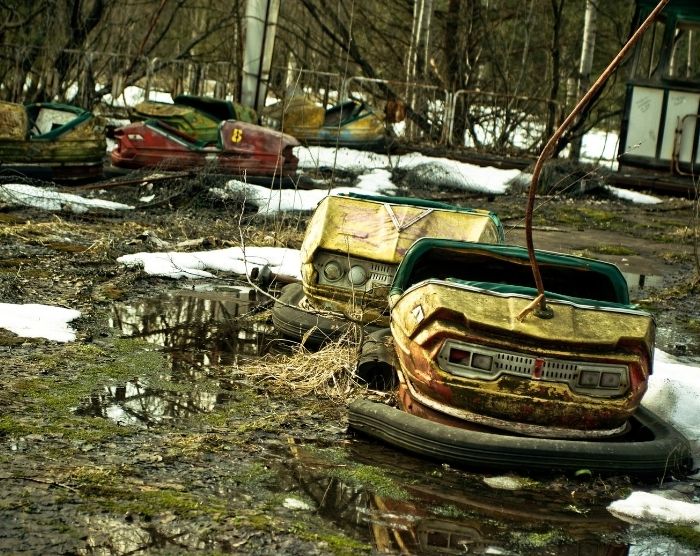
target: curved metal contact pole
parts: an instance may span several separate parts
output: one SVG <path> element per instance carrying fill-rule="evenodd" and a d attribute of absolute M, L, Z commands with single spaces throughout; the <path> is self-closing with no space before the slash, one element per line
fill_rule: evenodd
<path fill-rule="evenodd" d="M 597 93 L 645 31 L 653 22 L 669 0 L 661 0 L 649 15 L 580 100 L 568 116 L 550 138 L 541 153 L 535 164 L 528 195 L 528 201 L 526 213 L 526 240 L 529 257 L 538 294 L 535 304 L 529 307 L 523 312 L 522 317 L 526 316 L 527 312 L 533 309 L 536 315 L 541 318 L 551 318 L 553 314 L 551 309 L 547 307 L 543 283 L 538 263 L 535 256 L 532 234 L 532 221 L 536 189 L 544 162 L 550 157 L 557 143 L 566 129 L 583 110 L 593 96 Z"/>

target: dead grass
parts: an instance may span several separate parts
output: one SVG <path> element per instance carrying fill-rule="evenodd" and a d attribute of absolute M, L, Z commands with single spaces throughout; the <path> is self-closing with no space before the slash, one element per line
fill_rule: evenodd
<path fill-rule="evenodd" d="M 358 382 L 354 372 L 357 356 L 357 343 L 354 338 L 347 336 L 335 341 L 329 342 L 317 351 L 310 351 L 301 345 L 295 346 L 292 352 L 287 355 L 271 354 L 245 363 L 245 375 L 252 380 L 264 384 L 266 388 L 297 397 L 303 397 L 311 395 L 343 403 L 366 391 L 366 387 Z"/>

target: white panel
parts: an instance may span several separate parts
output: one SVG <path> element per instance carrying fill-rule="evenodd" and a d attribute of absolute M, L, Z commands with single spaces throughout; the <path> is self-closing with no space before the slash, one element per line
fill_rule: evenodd
<path fill-rule="evenodd" d="M 655 158 L 663 99 L 663 90 L 646 87 L 635 86 L 633 89 L 628 128 L 625 146 L 625 153 L 631 155 Z"/>
<path fill-rule="evenodd" d="M 660 158 L 669 161 L 672 159 L 673 147 L 675 140 L 675 130 L 680 120 L 687 114 L 697 114 L 698 104 L 700 98 L 700 94 L 687 92 L 675 91 L 669 91 L 666 116 L 661 154 Z M 692 155 L 692 148 L 696 122 L 696 118 L 686 118 L 683 122 L 682 132 L 680 138 L 680 160 L 683 162 L 690 162 Z"/>

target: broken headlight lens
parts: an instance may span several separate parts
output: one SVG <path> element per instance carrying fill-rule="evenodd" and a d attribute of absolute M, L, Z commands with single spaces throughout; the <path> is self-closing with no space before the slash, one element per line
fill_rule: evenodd
<path fill-rule="evenodd" d="M 593 366 L 587 366 L 583 368 L 579 368 L 579 376 L 573 388 L 577 392 L 595 396 L 599 396 L 608 397 L 622 394 L 629 388 L 628 369 L 621 365 L 602 365 L 598 368 L 590 368 Z"/>
<path fill-rule="evenodd" d="M 455 348 L 452 348 L 449 353 L 449 362 L 468 366 L 470 361 L 471 353 L 467 351 Z"/>
<path fill-rule="evenodd" d="M 491 355 L 487 355 L 474 352 L 471 365 L 473 368 L 489 372 L 491 371 L 493 362 L 493 358 Z"/>

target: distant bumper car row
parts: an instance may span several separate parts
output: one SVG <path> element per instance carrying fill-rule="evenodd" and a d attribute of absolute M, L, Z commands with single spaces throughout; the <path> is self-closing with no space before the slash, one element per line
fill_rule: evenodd
<path fill-rule="evenodd" d="M 536 252 L 546 290 L 548 314 L 539 316 L 532 306 L 537 294 L 526 248 L 504 244 L 502 228 L 495 214 L 418 200 L 380 197 L 326 197 L 310 221 L 302 247 L 302 283 L 286 286 L 273 309 L 273 323 L 285 335 L 315 346 L 356 326 L 368 334 L 358 365 L 358 375 L 371 384 L 390 384 L 398 400 L 398 407 L 362 399 L 349 405 L 349 427 L 409 451 L 443 461 L 487 467 L 546 471 L 587 469 L 595 472 L 661 475 L 690 467 L 689 443 L 677 430 L 640 406 L 652 370 L 655 330 L 654 317 L 630 304 L 627 283 L 617 267 L 603 261 L 543 251 Z"/>
<path fill-rule="evenodd" d="M 185 95 L 174 97 L 174 103 L 147 101 L 135 106 L 130 113 L 133 123 L 110 131 L 117 144 L 110 156 L 111 166 L 124 169 L 157 168 L 167 170 L 188 170 L 202 168 L 255 181 L 260 177 L 267 183 L 270 178 L 286 179 L 295 177 L 299 162 L 292 149 L 301 144 L 382 148 L 389 144 L 389 135 L 382 119 L 364 103 L 349 101 L 327 110 L 306 98 L 295 98 L 266 110 L 264 119 L 279 130 L 257 125 L 258 116 L 252 109 L 230 101 Z M 24 105 L 0 101 L 0 164 L 26 174 L 60 180 L 97 178 L 102 175 L 106 149 L 105 128 L 101 119 L 78 107 L 54 103 Z"/>

